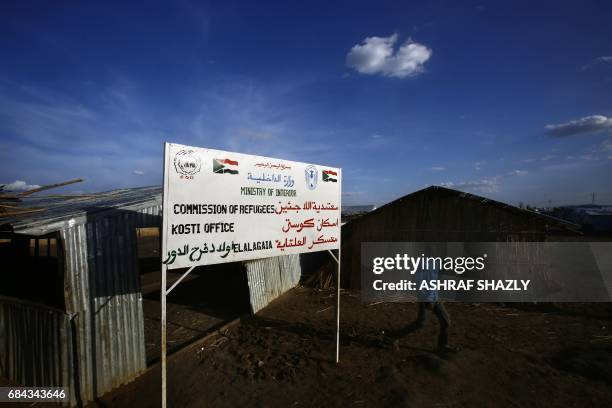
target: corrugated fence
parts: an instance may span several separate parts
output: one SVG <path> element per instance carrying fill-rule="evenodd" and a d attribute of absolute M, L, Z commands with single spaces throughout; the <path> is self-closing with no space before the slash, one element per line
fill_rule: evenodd
<path fill-rule="evenodd" d="M 257 312 L 283 293 L 298 284 L 301 274 L 299 255 L 287 255 L 287 256 L 268 258 L 244 262 L 247 274 L 250 296 L 251 309 L 253 313 Z"/>
<path fill-rule="evenodd" d="M 3 377 L 11 379 L 19 384 L 27 384 L 33 386 L 63 386 L 68 388 L 72 405 L 76 403 L 72 357 L 72 333 L 69 315 L 60 310 L 20 300 L 0 296 L 0 373 Z"/>

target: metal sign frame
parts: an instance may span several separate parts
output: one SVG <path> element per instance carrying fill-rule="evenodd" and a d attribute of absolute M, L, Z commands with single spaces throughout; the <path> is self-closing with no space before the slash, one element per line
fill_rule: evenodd
<path fill-rule="evenodd" d="M 197 265 L 189 267 L 177 281 L 169 288 L 167 286 L 167 273 L 168 267 L 163 261 L 163 255 L 167 253 L 168 217 L 165 216 L 165 204 L 169 193 L 168 188 L 169 187 L 167 171 L 169 167 L 169 147 L 170 143 L 164 142 L 164 168 L 163 173 L 162 214 L 161 249 L 162 260 L 161 262 L 161 288 L 160 292 L 161 314 L 161 384 L 161 396 L 162 408 L 167 408 L 167 316 L 166 311 L 167 301 L 167 297 L 170 293 Z M 330 249 L 328 252 L 337 264 L 337 280 L 336 284 L 337 288 L 336 315 L 336 342 L 335 363 L 339 364 L 340 330 L 340 305 L 341 259 L 341 226 L 338 241 L 338 258 Z M 342 177 L 338 177 L 339 196 L 338 203 L 341 213 L 342 197 Z"/>

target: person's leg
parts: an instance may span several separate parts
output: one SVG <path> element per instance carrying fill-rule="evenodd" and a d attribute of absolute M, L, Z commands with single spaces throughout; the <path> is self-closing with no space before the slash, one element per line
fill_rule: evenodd
<path fill-rule="evenodd" d="M 412 332 L 417 330 L 423 327 L 425 323 L 428 319 L 429 310 L 428 309 L 429 304 L 425 302 L 418 302 L 418 314 L 416 320 L 407 326 L 402 328 L 397 331 L 390 333 L 391 335 L 389 339 L 392 341 L 392 346 L 395 351 L 398 351 L 400 346 L 400 339 L 401 339 Z"/>
<path fill-rule="evenodd" d="M 438 351 L 446 351 L 451 349 L 448 346 L 448 335 L 449 329 L 451 322 L 450 317 L 443 303 L 437 302 L 433 308 L 440 325 L 440 330 L 438 340 Z"/>
<path fill-rule="evenodd" d="M 419 302 L 419 307 L 417 319 L 413 322 L 413 325 L 417 328 L 421 328 L 425 324 L 428 319 L 429 315 L 429 310 L 431 309 L 431 305 L 426 302 Z"/>
<path fill-rule="evenodd" d="M 416 320 L 409 325 L 399 330 L 396 337 L 400 338 L 405 336 L 416 330 L 422 328 L 428 319 L 429 311 L 426 302 L 419 302 L 418 314 Z"/>

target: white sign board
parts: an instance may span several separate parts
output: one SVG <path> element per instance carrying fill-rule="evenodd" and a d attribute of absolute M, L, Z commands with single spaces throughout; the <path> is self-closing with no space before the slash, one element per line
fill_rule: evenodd
<path fill-rule="evenodd" d="M 165 143 L 162 261 L 168 269 L 172 269 L 334 249 L 338 249 L 340 238 L 341 170 L 337 168 L 203 148 Z"/>

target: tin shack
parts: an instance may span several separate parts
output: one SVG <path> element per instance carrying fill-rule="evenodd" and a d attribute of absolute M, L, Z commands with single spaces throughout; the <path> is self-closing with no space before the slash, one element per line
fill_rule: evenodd
<path fill-rule="evenodd" d="M 18 212 L 0 214 L 0 253 L 2 264 L 2 284 L 0 288 L 0 375 L 18 384 L 30 386 L 64 386 L 69 388 L 71 405 L 88 402 L 135 378 L 147 368 L 145 344 L 142 291 L 139 270 L 137 231 L 143 228 L 159 228 L 161 224 L 162 187 L 143 187 L 66 197 L 49 196 L 24 200 Z M 244 262 L 239 266 L 246 275 L 250 309 L 254 314 L 275 298 L 297 284 L 301 273 L 298 255 Z"/>

